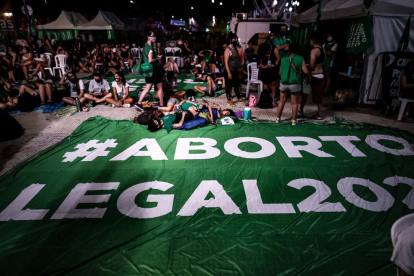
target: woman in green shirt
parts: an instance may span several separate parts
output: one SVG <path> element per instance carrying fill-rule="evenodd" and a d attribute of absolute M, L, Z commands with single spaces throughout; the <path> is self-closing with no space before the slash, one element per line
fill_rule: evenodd
<path fill-rule="evenodd" d="M 159 61 L 162 57 L 162 55 L 159 55 L 158 51 L 154 45 L 156 41 L 156 37 L 154 31 L 147 31 L 147 41 L 143 48 L 143 58 L 142 63 L 151 63 L 153 69 L 153 73 L 151 77 L 145 77 L 146 84 L 145 88 L 142 92 L 136 105 L 135 106 L 138 110 L 143 111 L 142 101 L 151 89 L 153 84 L 157 86 L 157 92 L 160 102 L 160 106 L 164 106 L 164 100 L 163 85 L 162 83 L 164 75 L 163 70 L 158 70 Z"/>
<path fill-rule="evenodd" d="M 278 104 L 277 113 L 276 123 L 280 123 L 280 118 L 282 114 L 285 103 L 289 92 L 291 93 L 292 115 L 292 125 L 297 125 L 296 118 L 298 110 L 298 102 L 299 96 L 301 89 L 301 74 L 302 72 L 310 78 L 310 74 L 308 70 L 304 61 L 304 58 L 296 54 L 297 52 L 297 47 L 294 45 L 290 45 L 290 52 L 288 56 L 281 59 L 281 66 L 279 72 L 281 77 L 280 90 L 280 94 L 281 98 Z"/>

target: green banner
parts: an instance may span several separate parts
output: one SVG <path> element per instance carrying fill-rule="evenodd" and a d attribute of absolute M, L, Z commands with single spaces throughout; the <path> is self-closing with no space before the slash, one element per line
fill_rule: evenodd
<path fill-rule="evenodd" d="M 65 41 L 72 40 L 73 40 L 73 35 L 72 30 L 64 30 L 59 32 L 61 40 Z"/>
<path fill-rule="evenodd" d="M 115 35 L 115 31 L 113 29 L 111 30 L 107 30 L 107 39 L 110 40 L 116 39 Z"/>
<path fill-rule="evenodd" d="M 363 17 L 351 20 L 350 25 L 348 30 L 347 39 L 346 52 L 349 53 L 358 54 L 372 46 L 372 25 L 369 17 Z"/>
<path fill-rule="evenodd" d="M 315 23 L 311 23 L 313 24 L 301 24 L 297 27 L 292 26 L 291 29 L 291 34 L 292 42 L 296 43 L 300 48 L 306 47 L 309 43 L 310 39 L 310 37 L 317 28 L 317 24 Z"/>
<path fill-rule="evenodd" d="M 74 35 L 76 38 L 79 34 L 79 30 L 74 30 Z"/>
<path fill-rule="evenodd" d="M 341 121 L 322 124 L 303 123 L 299 125 L 243 122 L 228 126 L 208 126 L 189 131 L 174 130 L 168 134 L 164 129 L 154 133 L 130 121 L 118 121 L 95 117 L 87 120 L 62 142 L 30 159 L 0 178 L 0 268 L 3 275 L 342 275 L 395 275 L 396 267 L 389 261 L 393 250 L 389 232 L 395 220 L 414 211 L 414 151 L 412 134 L 392 128 Z"/>
<path fill-rule="evenodd" d="M 38 29 L 37 32 L 37 34 L 38 38 L 43 39 L 43 37 L 45 34 L 46 33 L 42 30 Z"/>

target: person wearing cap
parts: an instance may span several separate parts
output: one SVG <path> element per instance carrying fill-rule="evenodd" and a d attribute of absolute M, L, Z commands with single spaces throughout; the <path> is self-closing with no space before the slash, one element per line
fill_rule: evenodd
<path fill-rule="evenodd" d="M 108 98 L 112 98 L 112 93 L 110 93 L 110 87 L 108 81 L 104 79 L 102 79 L 100 73 L 96 72 L 93 75 L 93 79 L 89 84 L 88 91 L 89 92 L 84 94 L 84 97 L 91 102 L 93 107 L 96 104 L 106 102 L 107 97 Z"/>

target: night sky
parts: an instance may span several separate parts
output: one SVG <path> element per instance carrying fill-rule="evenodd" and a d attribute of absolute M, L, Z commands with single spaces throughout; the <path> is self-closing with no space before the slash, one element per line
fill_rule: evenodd
<path fill-rule="evenodd" d="M 35 17 L 41 18 L 45 18 L 49 17 L 49 20 L 55 20 L 62 10 L 65 10 L 82 13 L 85 17 L 97 15 L 98 10 L 110 11 L 113 12 L 120 18 L 131 18 L 135 17 L 152 18 L 159 21 L 163 17 L 168 20 L 173 16 L 177 20 L 181 19 L 186 20 L 190 17 L 194 17 L 195 20 L 211 20 L 213 14 L 217 18 L 227 19 L 234 12 L 247 12 L 254 8 L 253 0 L 214 0 L 215 4 L 210 0 L 149 0 L 151 1 L 135 0 L 133 4 L 128 0 L 105 1 L 101 0 L 27 0 L 27 4 L 33 8 Z M 22 0 L 12 0 L 14 15 L 16 19 L 24 16 L 21 12 Z M 302 7 L 311 6 L 314 0 L 301 0 Z M 256 0 L 260 7 L 264 7 L 262 0 Z M 1 6 L 8 1 L 0 0 Z M 219 6 L 220 1 L 224 4 Z M 272 0 L 266 0 L 270 3 Z M 190 9 L 194 6 L 194 10 Z"/>

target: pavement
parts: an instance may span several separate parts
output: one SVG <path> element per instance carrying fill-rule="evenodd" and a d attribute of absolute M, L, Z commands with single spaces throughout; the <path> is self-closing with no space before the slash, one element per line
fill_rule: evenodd
<path fill-rule="evenodd" d="M 11 141 L 0 143 L 0 176 L 22 162 L 42 151 L 58 143 L 70 134 L 84 121 L 91 117 L 100 116 L 117 120 L 122 119 L 132 120 L 139 112 L 134 108 L 114 108 L 102 105 L 98 105 L 87 112 L 83 112 L 67 117 L 58 117 L 55 115 L 45 114 L 40 111 L 36 111 L 28 113 L 12 114 L 25 129 L 25 134 L 19 138 Z M 325 102 L 324 105 L 323 120 L 330 120 L 335 116 L 340 116 L 346 119 L 358 122 L 362 122 L 397 128 L 409 131 L 414 134 L 414 122 L 412 119 L 400 121 L 396 120 L 397 115 L 395 114 L 389 117 L 385 117 L 377 110 L 372 106 L 359 106 L 356 111 L 354 105 L 347 105 L 339 104 L 334 100 L 334 96 L 329 96 L 324 98 Z M 261 120 L 270 120 L 274 121 L 276 118 L 276 108 L 268 109 L 261 109 L 256 107 L 252 109 L 252 117 Z M 230 107 L 226 102 L 226 96 L 222 95 L 218 97 L 206 99 L 209 104 L 217 104 L 225 108 L 230 108 L 236 111 L 244 111 L 245 105 L 237 102 L 235 107 Z M 310 96 L 304 113 L 308 117 L 316 113 L 317 107 L 311 103 Z M 285 106 L 281 120 L 291 120 L 291 107 L 289 99 Z M 78 74 L 79 77 L 85 77 L 87 74 Z M 197 99 L 198 102 L 202 103 L 203 99 Z"/>

